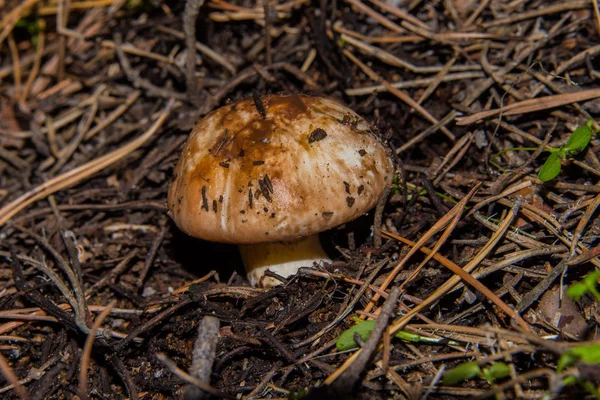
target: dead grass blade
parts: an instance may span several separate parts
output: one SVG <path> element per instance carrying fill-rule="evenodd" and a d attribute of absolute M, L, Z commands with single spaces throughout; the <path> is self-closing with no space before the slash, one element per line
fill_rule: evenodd
<path fill-rule="evenodd" d="M 122 159 L 141 146 L 153 136 L 163 124 L 170 114 L 174 104 L 174 100 L 170 100 L 164 110 L 150 128 L 140 136 L 129 143 L 114 151 L 58 176 L 46 182 L 27 192 L 8 204 L 0 210 L 0 226 L 2 226 L 11 218 L 19 212 L 36 201 L 44 198 L 58 191 L 74 185 L 86 179 L 96 173 L 106 168 Z"/>
<path fill-rule="evenodd" d="M 574 233 L 570 248 L 570 254 L 571 258 L 575 254 L 580 237 L 581 238 L 583 231 L 593 215 L 600 204 L 600 194 L 594 198 L 594 199 L 588 206 L 583 217 L 579 221 Z"/>
<path fill-rule="evenodd" d="M 0 32 L 0 44 L 9 36 L 17 22 L 21 19 L 23 15 L 27 13 L 39 0 L 27 0 L 23 2 L 23 3 L 16 7 L 4 17 L 0 23 L 0 28 L 2 28 L 2 32 Z"/>
<path fill-rule="evenodd" d="M 432 227 L 427 231 L 415 245 L 406 255 L 394 268 L 388 275 L 384 282 L 381 284 L 380 289 L 382 291 L 386 290 L 391 283 L 410 258 L 415 254 L 437 233 L 446 227 L 457 216 L 461 216 L 467 203 L 473 196 L 482 184 L 477 184 L 466 196 Z M 371 311 L 381 296 L 376 292 L 369 303 L 365 308 L 365 312 Z"/>
<path fill-rule="evenodd" d="M 543 98 L 530 99 L 508 105 L 508 106 L 492 110 L 479 112 L 467 117 L 460 117 L 456 119 L 456 124 L 460 126 L 468 125 L 500 114 L 504 116 L 523 114 L 549 109 L 569 104 L 594 99 L 600 97 L 600 89 L 590 89 L 571 93 L 561 94 L 542 97 Z"/>
<path fill-rule="evenodd" d="M 190 375 L 179 367 L 163 353 L 156 354 L 156 358 L 164 364 L 170 372 L 186 382 L 197 387 L 206 392 L 218 398 L 227 399 L 233 399 L 235 398 L 224 393 L 202 381 Z"/>
<path fill-rule="evenodd" d="M 14 372 L 0 352 L 0 371 L 7 381 L 11 383 L 11 385 L 19 397 L 24 400 L 28 400 L 30 398 L 27 392 L 24 387 L 20 384 L 18 379 Z"/>
<path fill-rule="evenodd" d="M 396 333 L 405 327 L 417 313 L 434 303 L 457 284 L 461 279 L 459 275 L 454 275 L 443 284 L 421 303 L 415 307 L 405 315 L 397 320 L 389 327 L 392 335 Z M 518 212 L 521 201 L 516 199 L 513 207 L 509 212 L 497 231 L 492 236 L 486 244 L 480 251 L 463 269 L 467 273 L 471 272 L 493 249 L 504 235 L 512 223 Z M 351 365 L 361 352 L 360 349 L 351 356 L 333 373 L 323 382 L 328 385 L 333 382 Z M 411 251 L 417 248 L 415 245 Z M 417 245 L 421 242 L 420 240 Z"/>
<path fill-rule="evenodd" d="M 110 313 L 117 301 L 116 300 L 112 300 L 94 322 L 92 327 L 87 336 L 82 354 L 81 363 L 79 374 L 79 395 L 82 400 L 88 400 L 87 385 L 87 375 L 90 363 L 91 353 L 94 340 L 97 332 L 100 328 L 104 320 Z"/>
<path fill-rule="evenodd" d="M 439 247 L 437 245 L 431 250 L 425 247 L 421 247 L 421 251 L 427 255 L 426 260 L 428 261 L 433 257 L 445 267 L 461 278 L 465 282 L 481 293 L 506 313 L 516 320 L 524 330 L 532 332 L 526 321 L 495 294 L 471 275 L 450 260 L 436 253 L 436 252 Z M 416 243 L 402 237 L 389 232 L 382 232 L 391 238 L 392 238 L 401 242 L 413 247 Z"/>
<path fill-rule="evenodd" d="M 449 224 L 435 244 L 432 250 L 428 252 L 425 252 L 425 247 L 424 246 L 419 249 L 427 255 L 424 259 L 414 271 L 410 275 L 400 286 L 400 289 L 402 289 L 416 277 L 420 272 L 425 265 L 436 255 L 438 255 L 438 251 L 451 235 L 460 220 L 466 204 L 466 200 L 460 208 L 459 212 L 456 212 L 454 216 Z M 399 236 L 392 234 L 387 235 L 399 241 L 404 242 Z"/>
<path fill-rule="evenodd" d="M 434 117 L 428 111 L 415 101 L 406 93 L 394 87 L 368 66 L 357 58 L 354 54 L 347 50 L 342 50 L 343 54 L 353 62 L 368 76 L 375 82 L 379 82 L 391 93 L 409 106 L 415 109 L 420 115 L 433 124 L 437 124 L 440 122 Z M 449 129 L 444 126 L 440 126 L 440 129 L 450 140 L 455 141 L 455 136 Z"/>

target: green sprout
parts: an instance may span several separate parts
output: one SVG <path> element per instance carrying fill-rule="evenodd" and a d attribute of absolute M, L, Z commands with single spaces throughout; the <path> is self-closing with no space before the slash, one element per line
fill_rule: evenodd
<path fill-rule="evenodd" d="M 567 291 L 567 295 L 577 301 L 577 300 L 581 299 L 584 295 L 588 293 L 594 296 L 599 303 L 600 301 L 600 293 L 596 287 L 597 283 L 600 278 L 600 271 L 596 270 L 588 275 L 582 280 L 570 286 Z"/>
<path fill-rule="evenodd" d="M 572 366 L 579 361 L 584 362 L 590 364 L 600 364 L 600 344 L 593 344 L 591 345 L 584 345 L 575 347 L 571 349 L 567 352 L 561 355 L 558 361 L 557 366 L 557 372 L 562 372 L 568 367 Z"/>
<path fill-rule="evenodd" d="M 375 326 L 376 320 L 369 320 L 363 321 L 358 318 L 359 323 L 341 333 L 336 343 L 336 347 L 338 351 L 347 351 L 353 349 L 360 347 L 353 336 L 356 332 L 362 340 L 365 341 L 369 338 Z M 403 330 L 396 333 L 395 337 L 408 342 L 433 343 L 437 344 L 447 342 L 446 339 L 440 339 L 423 336 Z M 458 343 L 454 341 L 449 341 L 448 344 L 458 345 Z"/>
<path fill-rule="evenodd" d="M 586 124 L 577 128 L 570 136 L 565 145 L 558 148 L 547 147 L 543 151 L 550 152 L 549 156 L 538 173 L 538 178 L 543 182 L 547 182 L 555 178 L 560 174 L 562 161 L 567 159 L 569 156 L 573 156 L 578 154 L 585 150 L 594 134 L 596 134 L 600 131 L 593 128 L 594 123 L 594 119 L 589 119 Z M 511 148 L 502 150 L 490 158 L 490 164 L 502 171 L 502 168 L 493 160 L 504 153 L 511 151 L 535 151 L 537 148 L 519 147 L 517 148 Z"/>
<path fill-rule="evenodd" d="M 567 368 L 573 366 L 578 362 L 581 362 L 589 364 L 600 364 L 600 344 L 593 344 L 591 345 L 584 345 L 575 347 L 562 354 L 557 363 L 557 372 L 559 373 L 563 371 Z M 596 388 L 592 382 L 580 378 L 574 375 L 567 375 L 562 382 L 564 386 L 579 385 L 585 390 L 597 399 L 600 399 L 600 393 Z"/>
<path fill-rule="evenodd" d="M 551 180 L 558 176 L 561 170 L 561 162 L 571 155 L 575 155 L 585 150 L 593 135 L 598 132 L 593 128 L 594 120 L 590 119 L 586 124 L 577 128 L 570 136 L 566 144 L 558 148 L 552 148 L 548 150 L 551 154 L 550 155 L 540 170 L 538 176 L 541 181 L 546 182 Z"/>
<path fill-rule="evenodd" d="M 16 22 L 15 27 L 23 29 L 27 31 L 31 37 L 31 41 L 34 46 L 36 46 L 39 40 L 39 33 L 45 30 L 45 21 L 39 18 L 35 18 L 29 17 L 22 18 Z"/>
<path fill-rule="evenodd" d="M 486 380 L 490 384 L 494 383 L 497 380 L 509 376 L 510 370 L 507 364 L 503 362 L 497 362 L 492 364 L 486 368 L 481 368 L 477 362 L 466 362 L 452 369 L 445 373 L 442 382 L 445 385 L 455 385 L 463 381 L 471 379 L 478 376 Z"/>
<path fill-rule="evenodd" d="M 395 194 L 400 194 L 400 177 L 398 174 L 394 174 L 392 185 L 392 193 Z"/>

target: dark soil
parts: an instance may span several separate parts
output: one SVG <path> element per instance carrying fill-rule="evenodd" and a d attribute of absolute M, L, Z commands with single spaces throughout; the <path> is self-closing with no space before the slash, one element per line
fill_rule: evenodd
<path fill-rule="evenodd" d="M 543 184 L 536 175 L 549 154 L 541 149 L 564 145 L 572 131 L 600 113 L 597 90 L 600 23 L 592 2 L 431 0 L 367 1 L 207 1 L 194 19 L 194 3 L 150 1 L 65 2 L 0 0 L 0 394 L 2 398 L 60 399 L 183 398 L 210 398 L 202 389 L 194 393 L 186 382 L 200 322 L 208 315 L 219 319 L 219 333 L 205 338 L 216 343 L 216 356 L 208 373 L 214 398 L 314 398 L 399 399 L 574 397 L 597 395 L 600 357 L 576 360 L 567 369 L 556 369 L 559 358 L 575 346 L 598 345 L 599 304 L 590 291 L 575 301 L 563 292 L 600 267 L 599 252 L 600 142 L 595 134 L 586 149 L 563 160 L 560 176 Z M 167 215 L 166 197 L 173 170 L 192 126 L 208 111 L 253 94 L 300 93 L 334 98 L 367 119 L 395 155 L 395 185 L 379 209 L 320 236 L 334 263 L 316 272 L 306 270 L 270 291 L 249 287 L 236 246 L 206 242 L 183 235 Z M 440 339 L 437 343 L 405 341 L 377 335 L 359 351 L 337 351 L 336 339 L 357 320 L 378 317 L 390 327 Z M 453 384 L 442 378 L 449 369 L 473 360 L 483 369 L 507 365 L 508 373 L 489 383 L 479 375 Z M 194 29 L 199 48 L 194 64 L 188 64 L 185 34 Z M 436 249 L 436 258 L 424 262 L 426 251 L 405 257 L 420 239 L 419 248 Z M 399 288 L 399 301 L 381 309 L 392 288 Z M 474 280 L 462 286 L 454 266 L 462 267 Z M 499 111 L 472 121 L 459 119 L 487 110 Z M 478 184 L 482 184 L 461 209 L 459 203 Z M 531 113 L 518 104 L 530 100 L 536 107 Z"/>

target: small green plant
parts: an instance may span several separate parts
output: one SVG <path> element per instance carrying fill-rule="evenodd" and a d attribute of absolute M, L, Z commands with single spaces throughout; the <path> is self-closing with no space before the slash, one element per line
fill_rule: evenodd
<path fill-rule="evenodd" d="M 495 381 L 509 376 L 510 372 L 508 365 L 503 362 L 497 362 L 490 365 L 489 367 L 483 368 L 476 362 L 466 362 L 446 372 L 442 380 L 443 385 L 456 385 L 464 381 L 478 377 L 484 379 L 490 384 L 494 383 Z M 577 362 L 581 362 L 589 364 L 600 364 L 600 344 L 578 346 L 570 349 L 562 354 L 558 360 L 556 370 L 557 374 L 563 373 L 568 368 L 574 366 Z M 581 387 L 597 399 L 600 399 L 600 394 L 592 382 L 571 374 L 567 371 L 562 378 L 562 383 L 563 387 L 577 385 Z"/>
<path fill-rule="evenodd" d="M 573 365 L 578 361 L 580 361 L 591 364 L 600 364 L 600 344 L 594 344 L 590 345 L 577 346 L 571 349 L 567 352 L 561 355 L 558 361 L 557 366 L 557 372 L 561 372 L 567 368 Z"/>
<path fill-rule="evenodd" d="M 558 176 L 561 170 L 561 162 L 571 155 L 575 155 L 585 150 L 591 139 L 594 134 L 599 132 L 593 128 L 594 120 L 590 119 L 586 124 L 577 128 L 570 136 L 566 144 L 558 148 L 551 148 L 547 150 L 551 153 L 550 155 L 538 173 L 538 176 L 541 181 L 546 182 L 551 180 Z"/>
<path fill-rule="evenodd" d="M 589 364 L 600 364 L 600 344 L 577 346 L 562 354 L 557 363 L 557 372 L 559 373 L 564 371 L 565 369 L 574 365 L 578 362 L 583 362 Z M 597 399 L 600 399 L 600 393 L 593 383 L 591 381 L 585 380 L 573 375 L 567 375 L 562 382 L 564 386 L 579 385 L 585 390 Z"/>
<path fill-rule="evenodd" d="M 445 385 L 455 385 L 463 381 L 471 379 L 479 376 L 491 384 L 497 380 L 509 376 L 510 372 L 508 365 L 503 362 L 497 362 L 492 364 L 486 368 L 481 368 L 477 362 L 466 362 L 452 369 L 445 373 L 442 382 Z"/>
<path fill-rule="evenodd" d="M 392 193 L 395 194 L 400 194 L 401 190 L 400 189 L 400 177 L 398 174 L 394 174 L 392 185 Z"/>
<path fill-rule="evenodd" d="M 577 128 L 570 136 L 566 144 L 558 148 L 547 148 L 543 151 L 550 152 L 549 156 L 538 173 L 538 178 L 544 182 L 550 181 L 560 174 L 562 161 L 583 151 L 588 145 L 593 135 L 599 132 L 593 128 L 594 123 L 594 119 L 589 119 L 586 124 Z M 496 158 L 505 153 L 511 151 L 533 151 L 537 150 L 536 148 L 522 147 L 515 147 L 502 150 L 491 157 L 489 161 L 490 164 L 502 171 L 504 170 L 499 164 L 495 162 Z"/>
<path fill-rule="evenodd" d="M 39 38 L 39 33 L 45 29 L 45 21 L 39 18 L 35 18 L 29 17 L 22 18 L 15 23 L 15 28 L 20 28 L 26 30 L 31 37 L 31 41 L 33 45 L 37 45 Z"/>
<path fill-rule="evenodd" d="M 338 351 L 345 351 L 360 347 L 353 336 L 356 332 L 362 340 L 365 341 L 369 338 L 375 326 L 376 320 L 369 320 L 363 321 L 357 318 L 358 324 L 344 331 L 339 337 L 336 342 L 336 347 Z M 445 339 L 439 339 L 426 337 L 403 330 L 398 332 L 395 337 L 402 340 L 410 342 L 431 343 L 436 343 L 434 344 L 445 342 Z M 449 341 L 448 344 L 458 345 L 458 343 L 454 341 Z"/>
<path fill-rule="evenodd" d="M 567 291 L 567 295 L 577 301 L 577 300 L 581 299 L 584 295 L 588 293 L 594 296 L 599 303 L 600 301 L 600 293 L 597 288 L 597 283 L 600 278 L 600 271 L 596 270 L 588 275 L 580 281 L 570 286 Z"/>

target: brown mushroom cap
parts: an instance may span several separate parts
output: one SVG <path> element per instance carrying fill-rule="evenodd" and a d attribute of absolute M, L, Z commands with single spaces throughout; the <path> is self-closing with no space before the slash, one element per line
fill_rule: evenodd
<path fill-rule="evenodd" d="M 195 126 L 184 148 L 169 189 L 168 206 L 176 225 L 189 235 L 211 241 L 244 244 L 291 240 L 323 231 L 345 223 L 363 214 L 374 206 L 386 185 L 391 184 L 393 168 L 386 149 L 372 133 L 366 121 L 349 109 L 329 99 L 298 95 L 266 95 L 259 99 L 239 101 L 216 110 L 205 117 Z"/>

